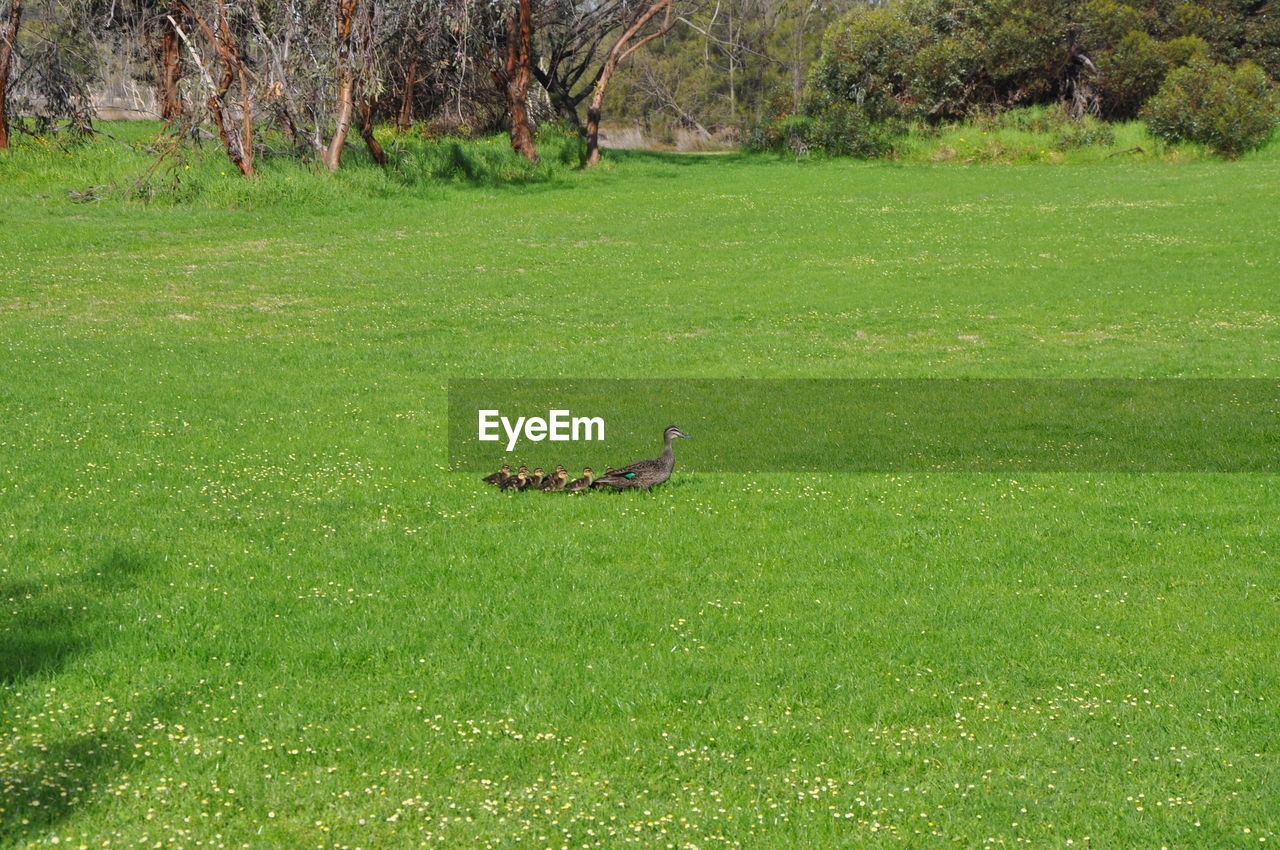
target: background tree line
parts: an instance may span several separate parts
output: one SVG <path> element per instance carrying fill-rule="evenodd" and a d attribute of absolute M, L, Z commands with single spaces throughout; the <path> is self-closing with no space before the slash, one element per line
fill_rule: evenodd
<path fill-rule="evenodd" d="M 875 154 L 907 122 L 944 122 L 1026 105 L 1059 104 L 1068 115 L 1120 120 L 1143 114 L 1157 126 L 1183 125 L 1149 111 L 1166 81 L 1177 80 L 1186 97 L 1221 98 L 1246 88 L 1274 113 L 1272 81 L 1280 71 L 1280 0 L 1086 0 L 426 0 L 0 0 L 0 147 L 8 147 L 10 130 L 45 134 L 56 128 L 92 132 L 94 87 L 115 73 L 151 90 L 156 111 L 178 139 L 206 133 L 217 138 L 241 174 L 250 175 L 265 152 L 315 157 L 331 169 L 339 168 L 345 146 L 359 139 L 378 163 L 387 161 L 373 128 L 387 124 L 439 134 L 509 132 L 514 150 L 537 160 L 536 125 L 556 121 L 583 135 L 585 164 L 598 161 L 601 121 L 643 125 L 660 133 L 679 129 L 732 142 L 742 134 L 756 147 L 782 147 L 797 140 L 838 153 Z"/>
<path fill-rule="evenodd" d="M 790 90 L 797 104 L 808 64 L 815 58 L 823 27 L 855 0 L 275 0 L 6 0 L 0 20 L 0 108 L 27 121 L 0 121 L 0 127 L 46 133 L 55 128 L 91 131 L 95 87 L 119 69 L 152 92 L 158 116 L 182 132 L 215 132 L 231 161 L 248 176 L 261 152 L 280 146 L 338 168 L 344 147 L 359 136 L 377 161 L 386 161 L 372 128 L 379 124 L 418 125 L 433 133 L 486 133 L 506 128 L 517 151 L 536 160 L 535 125 L 560 121 L 584 136 L 587 165 L 598 160 L 600 120 L 663 122 L 713 133 L 761 118 L 767 93 L 774 88 Z M 625 66 L 627 78 L 611 85 Z"/>
<path fill-rule="evenodd" d="M 886 130 L 898 122 L 938 122 L 970 119 L 1019 107 L 1053 104 L 1072 120 L 1093 117 L 1115 121 L 1142 117 L 1171 138 L 1205 142 L 1229 154 L 1265 137 L 1275 123 L 1276 109 L 1273 80 L 1280 74 L 1280 3 L 1273 0 L 1086 0 L 899 0 L 854 9 L 827 31 L 819 59 L 810 69 L 804 104 L 775 111 L 756 141 L 766 147 L 797 131 L 821 146 L 871 154 L 886 143 Z"/>

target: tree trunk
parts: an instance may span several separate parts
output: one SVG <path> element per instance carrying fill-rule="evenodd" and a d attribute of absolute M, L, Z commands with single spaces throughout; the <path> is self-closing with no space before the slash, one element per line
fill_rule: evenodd
<path fill-rule="evenodd" d="M 174 0 L 174 7 L 193 21 L 208 42 L 222 67 L 222 79 L 215 83 L 212 76 L 213 60 L 207 66 L 195 46 L 172 15 L 166 16 L 170 25 L 187 48 L 205 86 L 209 108 L 228 158 L 245 177 L 254 177 L 251 116 L 252 104 L 249 99 L 247 76 L 221 1 L 218 5 L 218 29 L 217 33 L 183 1 Z M 238 75 L 241 88 L 240 130 L 236 131 L 235 123 L 225 99 L 228 91 Z"/>
<path fill-rule="evenodd" d="M 356 37 L 359 43 L 358 80 L 357 86 L 360 109 L 359 132 L 372 157 L 378 165 L 385 168 L 388 162 L 384 150 L 373 133 L 375 110 L 374 98 L 369 95 L 367 87 L 371 78 L 374 61 L 375 0 L 369 0 L 362 10 L 356 25 Z"/>
<path fill-rule="evenodd" d="M 600 104 L 603 100 L 603 87 L 598 81 L 595 95 L 587 111 L 586 134 L 587 141 L 585 166 L 589 168 L 598 164 L 600 160 L 599 137 L 599 132 L 601 113 Z"/>
<path fill-rule="evenodd" d="M 505 73 L 505 90 L 511 126 L 510 135 L 512 148 L 532 162 L 537 162 L 539 158 L 531 129 L 527 102 L 531 76 L 531 43 L 532 39 L 531 0 L 518 0 L 517 6 L 508 18 L 506 75 Z"/>
<path fill-rule="evenodd" d="M 410 129 L 412 125 L 414 98 L 414 89 L 416 84 L 417 68 L 417 59 L 415 57 L 410 59 L 405 78 L 397 121 L 397 127 L 402 132 Z"/>
<path fill-rule="evenodd" d="M 339 168 L 342 150 L 349 132 L 354 105 L 354 76 L 352 64 L 352 30 L 358 0 L 339 0 L 338 11 L 338 32 L 339 44 L 338 65 L 339 81 L 335 131 L 328 147 L 322 154 L 322 160 L 329 171 L 335 171 Z"/>
<path fill-rule="evenodd" d="M 11 7 L 7 23 L 0 32 L 0 149 L 8 149 L 10 145 L 9 128 L 7 110 L 7 90 L 10 74 L 13 51 L 19 28 L 22 10 L 22 0 L 11 0 Z"/>
<path fill-rule="evenodd" d="M 360 134 L 372 157 L 378 165 L 385 168 L 387 164 L 385 152 L 373 133 L 373 124 L 374 110 L 372 100 L 366 96 L 362 98 L 361 107 L 361 119 L 359 127 Z"/>
<path fill-rule="evenodd" d="M 229 116 L 230 110 L 226 109 L 225 96 L 232 82 L 238 79 L 241 92 L 239 134 L 234 147 L 238 148 L 239 158 L 232 158 L 244 176 L 249 177 L 254 176 L 252 137 L 252 105 L 249 93 L 247 72 L 230 26 L 223 0 L 219 0 L 218 7 L 219 19 L 220 49 L 226 70 L 221 91 L 222 111 Z M 221 127 L 226 137 L 234 138 L 231 128 Z M 234 146 L 228 145 L 228 151 Z"/>
<path fill-rule="evenodd" d="M 610 50 L 595 85 L 592 99 L 587 112 L 587 143 L 585 165 L 588 169 L 597 165 L 600 159 L 599 132 L 602 106 L 607 86 L 619 64 L 641 47 L 669 31 L 674 22 L 671 16 L 671 0 L 656 0 L 620 35 Z M 659 29 L 630 46 L 631 40 L 660 12 L 664 12 L 664 20 Z"/>
<path fill-rule="evenodd" d="M 221 140 L 230 160 L 245 177 L 255 176 L 252 158 L 252 148 L 245 146 L 223 98 L 234 79 L 234 72 L 229 67 L 224 76 L 218 93 L 211 93 L 209 97 L 209 106 Z M 248 104 L 242 106 L 242 112 L 248 113 Z M 246 122 L 246 135 L 248 130 L 247 115 L 242 115 Z"/>
<path fill-rule="evenodd" d="M 552 95 L 552 104 L 561 120 L 570 128 L 580 133 L 582 129 L 582 122 L 572 98 L 566 95 Z"/>
<path fill-rule="evenodd" d="M 180 45 L 176 33 L 170 28 L 164 28 L 160 41 L 161 65 L 156 94 L 160 109 L 160 118 L 166 122 L 174 120 L 180 116 L 182 109 L 179 93 L 179 82 L 181 78 Z"/>
<path fill-rule="evenodd" d="M 336 171 L 340 166 L 341 154 L 349 131 L 353 106 L 353 81 L 349 67 L 340 70 L 339 101 L 335 129 L 328 146 L 321 156 L 328 171 Z"/>

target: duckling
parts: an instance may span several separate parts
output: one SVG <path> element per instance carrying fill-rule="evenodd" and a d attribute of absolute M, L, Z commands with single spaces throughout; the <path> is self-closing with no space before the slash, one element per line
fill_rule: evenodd
<path fill-rule="evenodd" d="M 524 490 L 528 485 L 529 478 L 527 467 L 521 466 L 518 470 L 517 474 L 509 477 L 499 485 L 502 490 Z"/>
<path fill-rule="evenodd" d="M 499 471 L 487 476 L 482 479 L 483 483 L 493 484 L 501 487 L 504 481 L 511 477 L 512 473 L 509 464 L 503 464 Z"/>
<path fill-rule="evenodd" d="M 539 489 L 546 478 L 544 470 L 540 467 L 534 469 L 533 475 L 529 479 L 529 483 L 525 489 Z"/>
<path fill-rule="evenodd" d="M 567 492 L 576 492 L 590 488 L 594 477 L 592 469 L 588 467 L 583 469 L 583 477 L 575 480 L 567 484 L 565 488 Z"/>
<path fill-rule="evenodd" d="M 563 490 L 566 484 L 568 476 L 564 466 L 558 465 L 554 473 L 545 480 L 540 486 L 541 491 L 553 492 Z"/>
<path fill-rule="evenodd" d="M 668 480 L 674 468 L 674 458 L 671 441 L 676 438 L 688 438 L 689 436 L 673 425 L 664 430 L 664 451 L 660 457 L 636 462 L 617 470 L 610 470 L 606 476 L 592 483 L 594 488 L 611 487 L 618 489 L 638 488 L 647 490 L 654 485 L 660 484 Z"/>

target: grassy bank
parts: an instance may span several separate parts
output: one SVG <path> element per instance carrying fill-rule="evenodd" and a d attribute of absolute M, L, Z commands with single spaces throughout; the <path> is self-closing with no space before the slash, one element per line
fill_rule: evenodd
<path fill-rule="evenodd" d="M 257 176 L 246 181 L 226 158 L 216 138 L 175 145 L 156 122 L 103 122 L 101 134 L 78 138 L 65 133 L 47 137 L 28 134 L 15 136 L 15 148 L 8 156 L 0 155 L 0 178 L 15 195 L 42 195 L 84 203 L 124 200 L 161 205 L 228 207 L 295 206 L 359 203 L 358 199 L 432 195 L 449 186 L 507 187 L 554 182 L 578 166 L 582 141 L 549 126 L 536 136 L 542 160 L 534 164 L 513 152 L 506 135 L 478 138 L 426 137 L 419 132 L 401 134 L 388 130 L 379 133 L 390 162 L 388 169 L 378 168 L 361 144 L 350 145 L 344 153 L 343 168 L 331 175 L 315 160 L 290 154 L 281 139 L 270 140 L 257 154 Z"/>
<path fill-rule="evenodd" d="M 258 177 L 245 181 L 229 163 L 214 138 L 175 147 L 156 122 L 102 122 L 100 134 L 78 140 L 66 134 L 54 136 L 15 135 L 15 149 L 0 158 L 0 178 L 12 196 L 91 204 L 123 200 L 141 204 L 232 209 L 342 207 L 353 210 L 369 199 L 442 198 L 451 188 L 466 187 L 507 190 L 525 186 L 567 186 L 593 179 L 578 170 L 582 141 L 556 127 L 545 127 L 537 137 L 542 160 L 533 165 L 512 151 L 505 134 L 473 139 L 378 131 L 390 158 L 389 168 L 378 168 L 360 144 L 349 145 L 341 171 L 329 175 L 317 162 L 287 154 L 282 140 L 269 141 L 258 154 Z M 1050 108 L 1019 109 L 965 124 L 915 125 L 896 137 L 882 160 L 909 164 L 1074 165 L 1180 164 L 1219 161 L 1211 152 L 1195 144 L 1170 144 L 1148 134 L 1143 123 L 1068 122 Z M 605 158 L 603 172 L 623 167 L 632 175 L 655 172 L 655 164 L 674 162 L 642 151 L 616 151 Z M 1280 140 L 1275 140 L 1243 156 L 1245 162 L 1273 162 L 1280 159 Z M 758 156 L 765 160 L 825 159 L 821 152 L 787 150 L 781 155 L 716 153 L 729 156 Z"/>
<path fill-rule="evenodd" d="M 253 185 L 192 161 L 202 190 L 188 203 L 69 202 L 66 189 L 120 182 L 135 169 L 100 143 L 88 151 L 0 156 L 8 224 L 0 241 L 0 846 L 339 847 L 819 847 L 1012 845 L 1254 847 L 1279 840 L 1275 645 L 1279 640 L 1275 475 L 843 474 L 835 457 L 828 474 L 710 474 L 698 461 L 717 436 L 686 421 L 676 478 L 652 494 L 508 497 L 444 469 L 448 377 L 1276 376 L 1276 163 L 1201 161 L 1175 167 L 1113 159 L 1098 168 L 1035 168 L 628 154 L 600 172 L 564 171 L 527 183 L 414 182 L 356 167 L 331 179 L 280 161 Z"/>
<path fill-rule="evenodd" d="M 917 123 L 909 125 L 853 124 L 831 127 L 801 115 L 761 128 L 748 135 L 748 147 L 771 149 L 787 158 L 825 156 L 822 141 L 858 150 L 867 158 L 909 163 L 1084 165 L 1115 162 L 1180 164 L 1221 158 L 1205 146 L 1188 142 L 1172 143 L 1152 135 L 1142 121 L 1104 122 L 1088 116 L 1073 120 L 1058 107 L 1037 106 L 978 116 L 962 123 Z M 1280 158 L 1280 138 L 1274 134 L 1266 144 L 1241 156 L 1246 161 L 1274 161 Z M 814 144 L 801 144 L 806 138 Z"/>
<path fill-rule="evenodd" d="M 1089 164 L 1113 161 L 1117 158 L 1132 162 L 1155 162 L 1175 164 L 1213 160 L 1219 157 L 1204 146 L 1193 143 L 1171 143 L 1150 134 L 1140 121 L 1110 123 L 1088 120 L 1077 122 L 1056 120 L 1051 109 L 1034 108 L 1013 111 L 987 120 L 933 127 L 917 126 L 902 137 L 894 149 L 893 158 L 906 162 L 948 162 L 1010 164 Z M 1280 141 L 1273 137 L 1269 143 L 1242 156 L 1247 161 L 1275 161 L 1280 158 Z"/>

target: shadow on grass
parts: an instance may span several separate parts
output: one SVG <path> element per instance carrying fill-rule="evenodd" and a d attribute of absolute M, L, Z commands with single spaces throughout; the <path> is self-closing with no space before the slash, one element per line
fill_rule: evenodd
<path fill-rule="evenodd" d="M 0 580 L 0 600 L 11 607 L 11 617 L 0 630 L 0 687 L 18 687 L 25 679 L 46 674 L 55 674 L 74 656 L 89 645 L 94 629 L 94 610 L 99 599 L 126 591 L 133 585 L 135 575 L 144 567 L 141 560 L 117 550 L 105 558 L 95 569 L 82 571 L 47 582 L 14 579 Z"/>
<path fill-rule="evenodd" d="M 7 581 L 0 584 L 0 597 L 7 605 L 18 605 L 18 616 L 0 631 L 0 687 L 20 685 L 27 678 L 58 670 L 82 648 L 82 639 L 77 632 L 73 614 L 63 600 L 54 601 L 48 597 L 54 594 L 47 586 L 33 581 Z"/>
<path fill-rule="evenodd" d="M 101 613 L 106 602 L 131 590 L 145 562 L 117 550 L 93 568 L 45 582 L 26 580 L 0 580 L 0 603 L 9 608 L 10 618 L 0 630 L 0 714 L 6 727 L 18 726 L 17 700 L 28 686 L 43 688 L 43 683 L 54 679 L 78 655 L 106 638 Z M 5 747 L 0 747 L 0 846 L 35 841 L 65 818 L 89 793 L 126 768 L 123 761 L 129 754 L 124 730 L 94 729 L 87 733 L 64 728 L 55 716 L 56 708 L 35 709 L 48 719 L 25 729 Z M 152 717 L 165 708 L 163 699 L 149 698 L 127 708 L 133 717 Z M 30 692 L 23 702 L 32 704 Z"/>
<path fill-rule="evenodd" d="M 739 151 L 711 152 L 673 152 L 632 149 L 604 149 L 603 160 L 619 163 L 669 165 L 685 168 L 714 168 L 730 163 L 743 163 L 752 161 L 751 155 Z"/>

